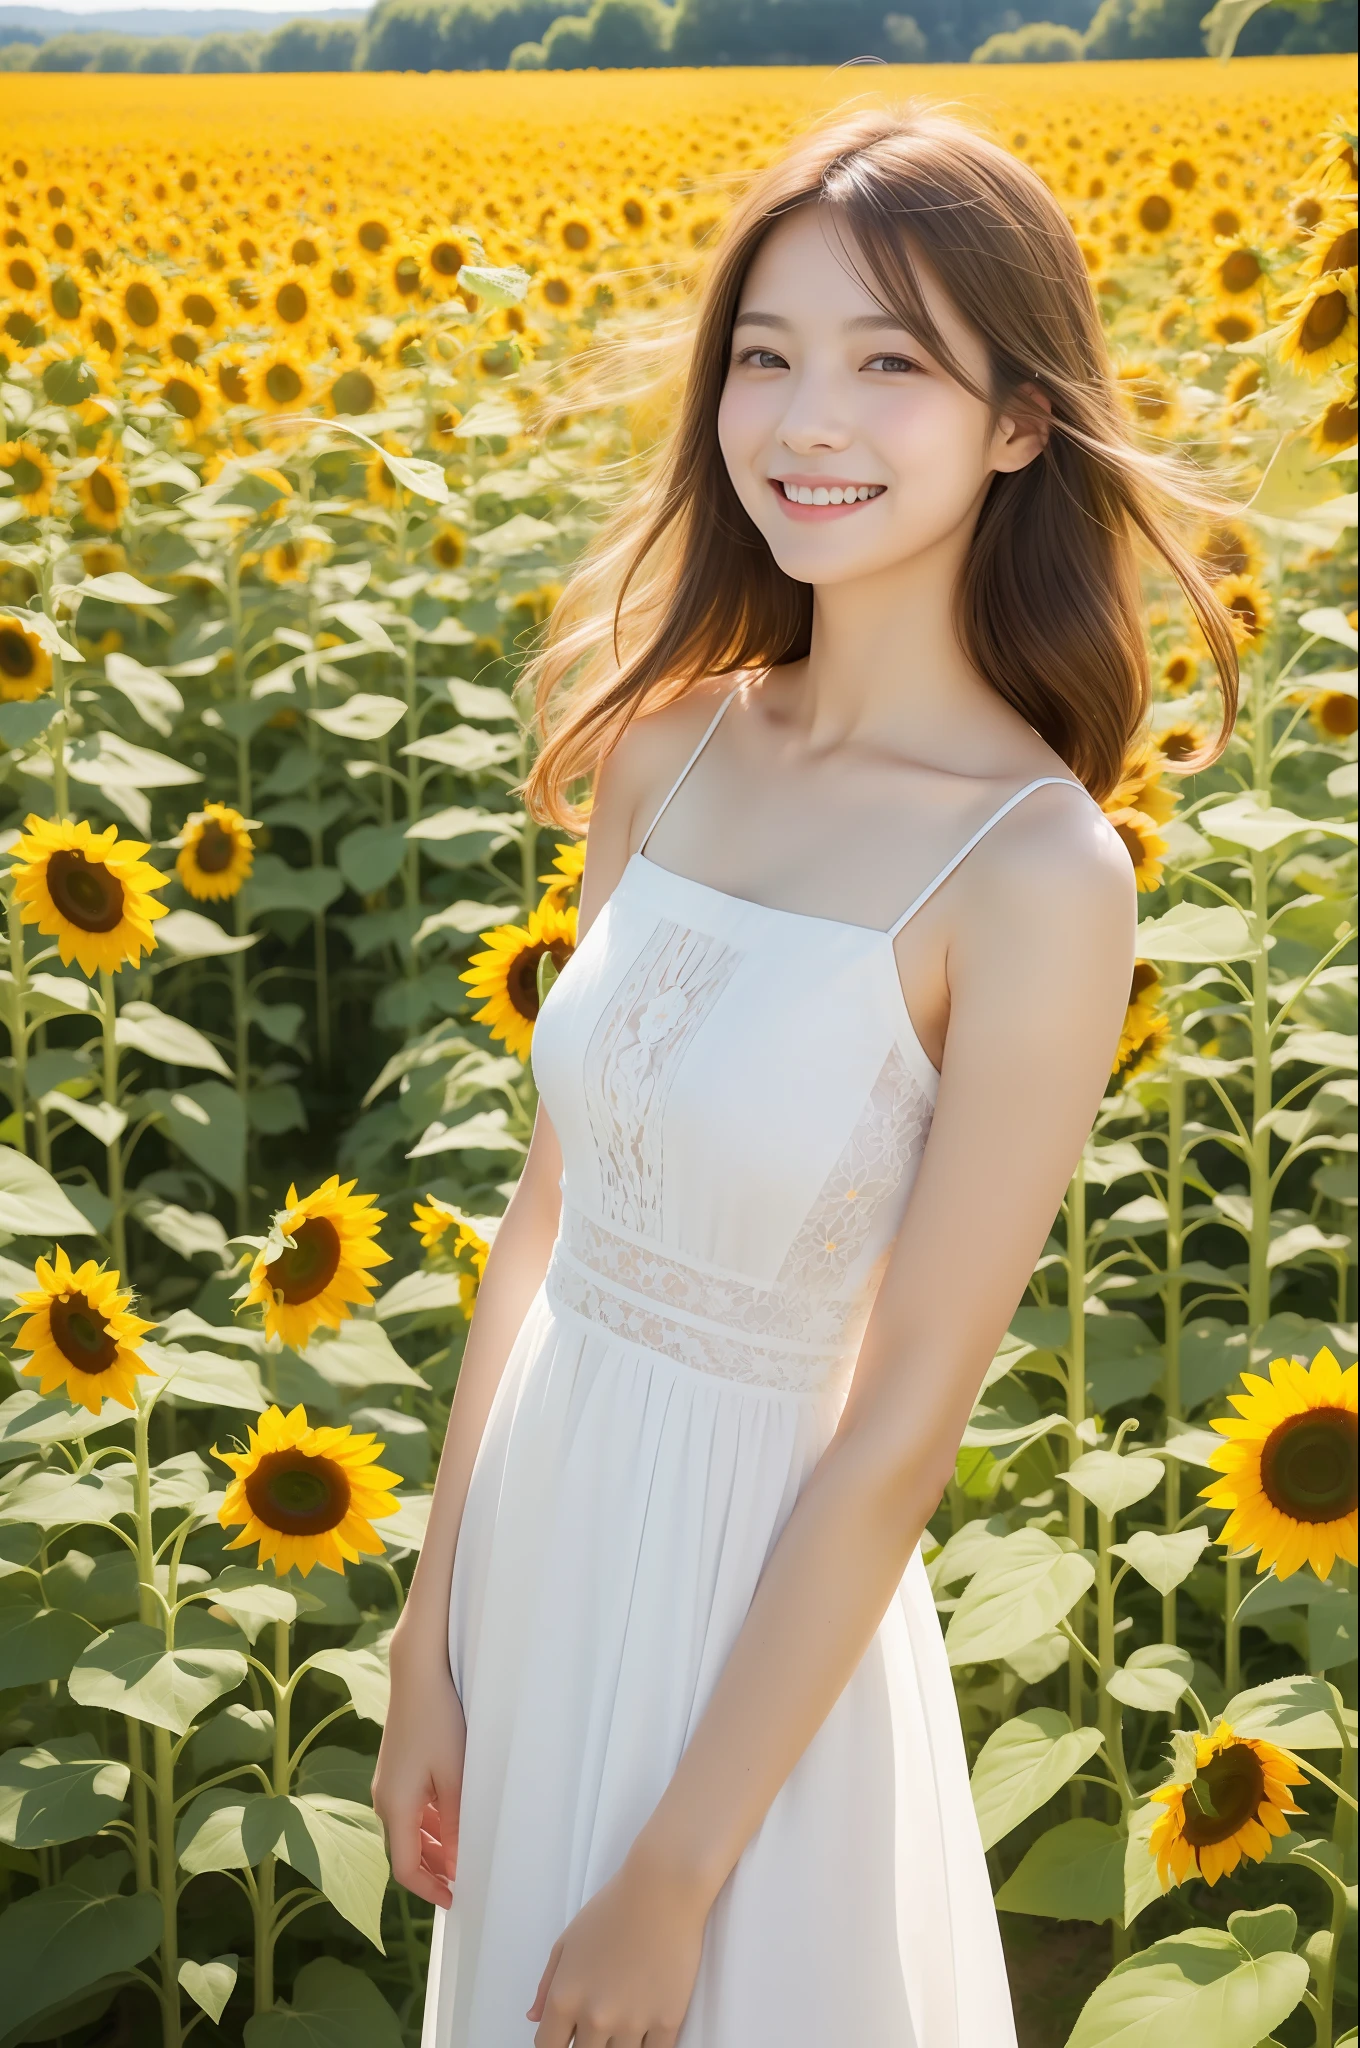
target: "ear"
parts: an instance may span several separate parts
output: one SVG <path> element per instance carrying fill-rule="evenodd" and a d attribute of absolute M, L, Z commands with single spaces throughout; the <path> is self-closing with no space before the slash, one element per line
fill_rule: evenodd
<path fill-rule="evenodd" d="M 992 466 L 995 471 L 1006 473 L 1015 472 L 1027 466 L 1042 452 L 1048 441 L 1052 412 L 1051 401 L 1037 382 L 1029 381 L 1018 387 L 1017 396 L 1028 402 L 1024 414 L 1003 412 L 998 420 L 993 439 Z"/>

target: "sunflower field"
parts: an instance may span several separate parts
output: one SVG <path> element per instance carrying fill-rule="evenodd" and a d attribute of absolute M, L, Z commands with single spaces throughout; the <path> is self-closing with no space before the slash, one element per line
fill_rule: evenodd
<path fill-rule="evenodd" d="M 393 1887 L 368 1787 L 386 1700 L 385 1646 L 403 1599 L 479 1279 L 533 1126 L 533 1020 L 573 947 L 583 843 L 545 838 L 518 799 L 534 739 L 519 675 L 571 563 L 664 417 L 662 396 L 564 405 L 591 353 L 682 314 L 738 179 L 847 91 L 843 73 L 749 72 L 214 79 L 28 77 L 0 155 L 0 1018 L 0 1290 L 10 1303 L 0 1415 L 0 2042 L 387 2048 L 418 2042 L 431 1910 Z M 1050 182 L 1081 238 L 1130 410 L 1149 444 L 1193 452 L 1244 508 L 1195 542 L 1238 622 L 1245 687 L 1235 739 L 1211 772 L 1176 774 L 1218 723 L 1205 649 L 1174 591 L 1148 576 L 1153 711 L 1108 810 L 1134 862 L 1144 914 L 1125 1030 L 1097 1124 L 978 1407 L 925 1550 L 950 1649 L 1026 2048 L 1339 2048 L 1356 2042 L 1356 592 L 1356 147 L 1353 79 L 1343 58 L 872 73 L 876 96 L 922 91 L 984 123 Z"/>

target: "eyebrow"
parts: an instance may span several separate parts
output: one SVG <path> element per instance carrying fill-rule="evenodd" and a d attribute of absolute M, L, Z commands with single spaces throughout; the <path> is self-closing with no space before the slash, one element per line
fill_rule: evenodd
<path fill-rule="evenodd" d="M 910 329 L 893 315 L 884 312 L 858 316 L 844 323 L 847 330 L 853 332 L 886 330 L 910 334 Z M 756 310 L 739 313 L 734 322 L 734 327 L 745 325 L 759 325 L 783 331 L 791 331 L 794 323 L 783 316 Z"/>

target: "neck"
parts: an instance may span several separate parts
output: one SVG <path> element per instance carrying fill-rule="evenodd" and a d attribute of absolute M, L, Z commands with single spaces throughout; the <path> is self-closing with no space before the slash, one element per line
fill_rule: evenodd
<path fill-rule="evenodd" d="M 957 760 L 980 754 L 979 740 L 1007 733 L 1007 714 L 1001 700 L 969 660 L 954 625 L 952 602 L 969 536 L 951 535 L 932 548 L 871 576 L 815 588 L 811 642 L 795 715 L 808 751 L 815 754 L 850 741 L 907 752 L 923 759 Z"/>

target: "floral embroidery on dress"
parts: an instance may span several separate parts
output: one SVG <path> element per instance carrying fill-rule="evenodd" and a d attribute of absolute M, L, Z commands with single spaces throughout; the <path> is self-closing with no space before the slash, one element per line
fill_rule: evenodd
<path fill-rule="evenodd" d="M 715 937 L 666 920 L 659 920 L 594 1029 L 586 1052 L 584 1082 L 589 1117 L 598 1150 L 602 1203 L 609 1220 L 645 1234 L 660 1234 L 662 1191 L 661 1143 L 666 1104 L 684 1051 L 714 1007 L 744 955 Z"/>
<path fill-rule="evenodd" d="M 605 1222 L 566 1204 L 548 1275 L 555 1300 L 625 1339 L 719 1376 L 795 1392 L 813 1392 L 830 1382 L 863 1328 L 868 1272 L 897 1230 L 932 1120 L 933 1106 L 895 1044 L 889 1052 L 854 1127 L 771 1284 L 687 1261 L 621 1218 Z"/>

